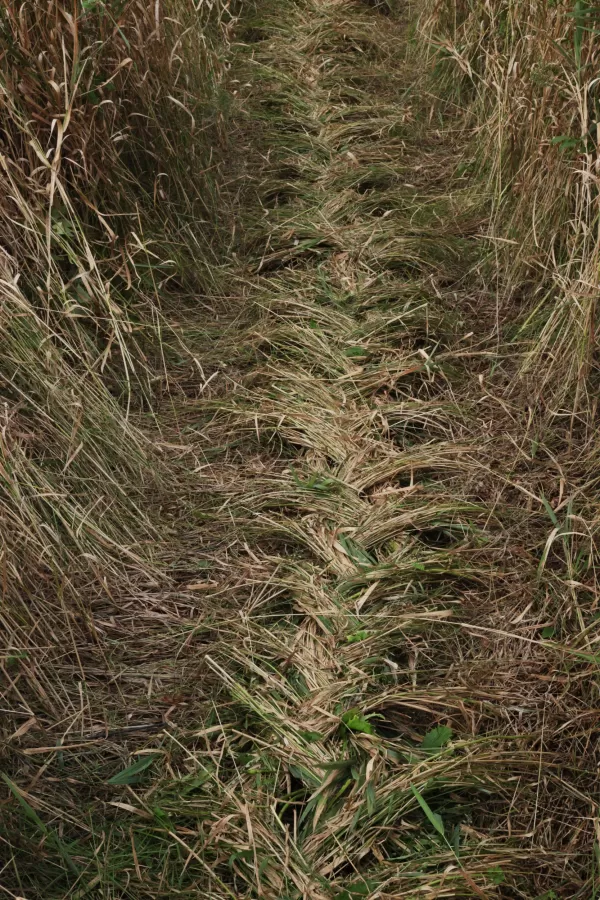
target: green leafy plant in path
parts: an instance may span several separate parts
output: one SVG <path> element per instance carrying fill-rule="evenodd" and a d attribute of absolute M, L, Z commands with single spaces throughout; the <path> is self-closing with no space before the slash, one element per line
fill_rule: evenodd
<path fill-rule="evenodd" d="M 5 405 L 0 430 L 0 509 L 6 526 L 0 573 L 5 648 L 2 654 L 2 889 L 26 898 L 268 898 L 274 900 L 447 897 L 592 897 L 597 893 L 597 643 L 594 245 L 594 150 L 579 121 L 593 92 L 593 7 L 558 3 L 391 4 L 356 0 L 264 0 L 235 4 L 94 4 L 8 7 L 2 14 L 3 218 L 12 241 L 0 278 L 6 311 L 0 377 Z M 560 147 L 561 134 L 583 143 Z"/>

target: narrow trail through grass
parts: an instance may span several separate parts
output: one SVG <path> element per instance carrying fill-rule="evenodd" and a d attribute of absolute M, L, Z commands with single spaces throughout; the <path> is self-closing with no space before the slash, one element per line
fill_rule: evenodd
<path fill-rule="evenodd" d="M 385 3 L 344 0 L 276 0 L 241 18 L 236 83 L 243 116 L 238 137 L 250 147 L 241 169 L 232 171 L 232 189 L 250 179 L 223 282 L 228 285 L 215 328 L 177 323 L 203 368 L 201 390 L 181 378 L 159 417 L 162 456 L 193 473 L 167 512 L 176 538 L 156 548 L 157 564 L 166 557 L 178 589 L 154 594 L 143 625 L 151 630 L 143 653 L 134 658 L 137 615 L 131 614 L 119 669 L 136 684 L 138 708 L 160 695 L 168 727 L 133 745 L 115 734 L 114 744 L 143 753 L 124 774 L 94 782 L 93 764 L 103 771 L 103 748 L 53 755 L 47 772 L 82 788 L 61 806 L 34 804 L 42 818 L 61 823 L 44 833 L 44 853 L 51 870 L 39 897 L 262 897 L 271 900 L 441 897 L 568 898 L 596 896 L 597 754 L 591 728 L 598 708 L 597 664 L 589 634 L 596 615 L 571 499 L 590 476 L 573 450 L 573 423 L 551 440 L 516 373 L 521 359 L 507 340 L 510 324 L 485 276 L 487 199 L 460 166 L 461 124 L 429 94 L 406 20 Z M 13 861 L 12 884 L 31 898 L 35 864 Z M 38 775 L 27 792 L 11 787 L 31 825 Z M 78 876 L 68 890 L 62 883 L 73 867 Z"/>
<path fill-rule="evenodd" d="M 580 618 L 581 649 L 588 621 L 558 576 L 539 589 L 539 579 L 569 511 L 560 495 L 555 512 L 546 499 L 553 457 L 537 450 L 543 441 L 525 396 L 512 392 L 515 352 L 505 352 L 496 302 L 480 274 L 486 203 L 457 171 L 458 139 L 420 94 L 418 64 L 408 51 L 406 27 L 387 7 L 336 0 L 315 0 L 264 11 L 248 26 L 247 97 L 262 128 L 265 155 L 259 187 L 261 214 L 246 233 L 249 296 L 262 314 L 241 342 L 255 347 L 256 362 L 224 400 L 213 401 L 217 427 L 244 439 L 240 457 L 232 454 L 219 506 L 235 536 L 229 561 L 239 573 L 240 608 L 219 626 L 220 640 L 206 658 L 226 698 L 210 723 L 222 732 L 200 764 L 210 779 L 214 816 L 222 817 L 204 845 L 234 874 L 235 896 L 301 897 L 518 896 L 588 896 L 595 863 L 585 836 L 595 801 L 586 793 L 595 776 L 567 742 L 595 704 L 588 693 L 586 668 L 559 673 L 561 654 L 552 640 L 557 613 Z M 549 700 L 548 684 L 558 679 L 565 691 Z"/>

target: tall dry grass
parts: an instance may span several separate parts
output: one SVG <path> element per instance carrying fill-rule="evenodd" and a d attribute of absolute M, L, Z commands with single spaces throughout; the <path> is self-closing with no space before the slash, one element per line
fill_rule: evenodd
<path fill-rule="evenodd" d="M 164 486 L 164 469 L 140 427 L 159 394 L 169 394 L 165 360 L 177 342 L 168 325 L 174 311 L 214 279 L 210 265 L 224 215 L 218 207 L 218 171 L 225 144 L 224 48 L 230 16 L 221 2 L 110 0 L 10 2 L 0 11 L 0 445 L 1 618 L 5 687 L 3 705 L 16 714 L 5 719 L 8 734 L 31 715 L 49 715 L 54 722 L 70 707 L 71 671 L 83 669 L 78 653 L 79 634 L 93 647 L 100 644 L 90 612 L 94 603 L 111 597 L 115 585 L 155 584 L 161 576 L 154 566 L 149 538 L 158 539 L 149 504 L 140 500 Z M 55 663 L 66 677 L 56 679 Z"/>
<path fill-rule="evenodd" d="M 598 206 L 600 80 L 600 14 L 596 5 L 582 0 L 429 0 L 420 20 L 420 28 L 435 56 L 437 81 L 442 95 L 468 107 L 466 126 L 474 131 L 469 165 L 483 175 L 494 204 L 488 251 L 493 268 L 499 272 L 501 311 L 519 320 L 514 339 L 526 342 L 523 369 L 530 377 L 535 395 L 555 407 L 568 406 L 578 412 L 593 407 L 589 394 L 595 381 L 597 326 L 595 309 L 598 286 Z"/>

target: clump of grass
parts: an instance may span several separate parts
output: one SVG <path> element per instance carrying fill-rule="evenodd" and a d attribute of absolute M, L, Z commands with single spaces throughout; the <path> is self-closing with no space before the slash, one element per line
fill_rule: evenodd
<path fill-rule="evenodd" d="M 0 37 L 2 90 L 0 96 L 3 131 L 0 218 L 3 230 L 1 375 L 3 388 L 3 506 L 11 542 L 43 566 L 53 568 L 61 554 L 94 557 L 101 568 L 148 535 L 149 525 L 137 506 L 144 482 L 152 479 L 157 462 L 148 460 L 148 445 L 132 421 L 132 413 L 151 408 L 158 383 L 165 383 L 164 363 L 169 343 L 167 320 L 175 301 L 186 303 L 186 293 L 206 287 L 210 250 L 200 221 L 215 215 L 214 177 L 203 175 L 223 138 L 223 112 L 219 84 L 223 68 L 209 37 L 220 29 L 222 11 L 200 4 L 197 10 L 177 3 L 163 12 L 130 4 L 98 1 L 72 7 L 31 3 L 3 9 Z M 6 585 L 17 585 L 32 567 L 6 552 L 5 565 L 11 572 Z M 193 253 L 199 264 L 183 266 Z"/>
<path fill-rule="evenodd" d="M 477 135 L 464 154 L 471 172 L 480 171 L 494 207 L 489 230 L 490 268 L 498 277 L 500 316 L 511 317 L 515 337 L 530 346 L 521 368 L 535 394 L 555 406 L 569 405 L 585 417 L 596 383 L 595 364 L 596 324 L 593 310 L 597 279 L 597 243 L 598 93 L 597 76 L 599 20 L 597 6 L 584 0 L 560 0 L 552 3 L 540 2 L 457 3 L 447 2 L 426 4 L 420 18 L 420 33 L 435 57 L 437 93 L 468 108 L 466 124 Z"/>
<path fill-rule="evenodd" d="M 217 199 L 218 170 L 225 146 L 224 55 L 230 16 L 220 3 L 148 5 L 118 1 L 52 2 L 5 3 L 0 13 L 0 221 L 3 241 L 0 253 L 0 482 L 2 669 L 4 675 L 2 736 L 7 741 L 28 721 L 55 742 L 54 727 L 68 719 L 80 735 L 110 719 L 105 689 L 97 690 L 128 641 L 124 628 L 120 642 L 105 641 L 95 612 L 132 603 L 142 616 L 149 592 L 169 582 L 168 572 L 155 558 L 164 541 L 163 514 L 155 509 L 176 482 L 157 449 L 150 428 L 159 397 L 170 393 L 168 363 L 183 355 L 174 312 L 190 305 L 190 296 L 218 284 L 213 252 L 230 228 Z M 73 721 L 73 695 L 80 708 Z"/>

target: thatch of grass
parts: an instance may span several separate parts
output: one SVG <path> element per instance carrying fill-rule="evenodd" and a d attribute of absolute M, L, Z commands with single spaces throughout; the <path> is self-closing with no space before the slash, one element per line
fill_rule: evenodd
<path fill-rule="evenodd" d="M 3 508 L 15 536 L 5 549 L 2 612 L 8 622 L 2 703 L 9 712 L 3 738 L 2 888 L 14 897 L 184 897 L 346 900 L 405 897 L 586 898 L 597 895 L 597 478 L 578 361 L 566 360 L 551 325 L 529 331 L 524 321 L 539 300 L 524 274 L 528 264 L 549 266 L 551 250 L 529 234 L 533 200 L 499 206 L 506 180 L 527 168 L 544 207 L 543 240 L 554 240 L 552 203 L 563 203 L 562 157 L 544 175 L 526 155 L 537 120 L 521 119 L 519 161 L 511 175 L 476 126 L 501 112 L 472 82 L 492 54 L 500 71 L 524 39 L 518 22 L 477 2 L 429 4 L 415 29 L 399 4 L 359 0 L 262 0 L 233 11 L 225 5 L 108 7 L 87 3 L 80 29 L 69 11 L 36 23 L 33 33 L 71 61 L 93 46 L 100 79 L 114 75 L 116 90 L 88 81 L 110 119 L 82 113 L 78 140 L 61 163 L 25 172 L 51 190 L 35 189 L 19 174 L 11 191 L 34 216 L 12 213 L 11 226 L 30 249 L 14 287 L 9 349 L 0 370 L 10 389 L 5 443 L 12 479 Z M 9 169 L 28 162 L 24 128 L 38 122 L 45 146 L 59 134 L 39 97 L 27 114 L 6 113 L 16 136 Z M 7 17 L 15 48 L 26 52 L 36 5 Z M 528 3 L 528 16 L 574 33 L 562 6 Z M 78 313 L 63 305 L 81 280 L 87 299 Z M 59 220 L 48 211 L 54 181 L 65 190 Z M 502 258 L 501 240 L 519 240 L 520 253 Z M 541 319 L 563 314 L 546 293 Z M 468 165 L 475 146 L 486 149 L 487 165 Z M 455 60 L 462 28 L 471 55 Z M 18 108 L 19 88 L 7 90 L 9 109 Z M 541 384 L 555 401 L 539 402 Z M 440 65 L 433 74 L 424 47 Z"/>

